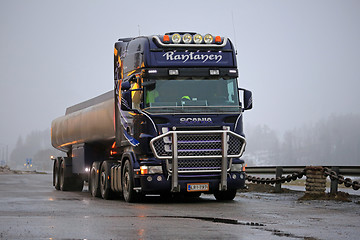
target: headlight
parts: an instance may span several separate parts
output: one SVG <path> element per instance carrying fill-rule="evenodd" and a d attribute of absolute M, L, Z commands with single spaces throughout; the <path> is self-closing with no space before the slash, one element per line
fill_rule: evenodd
<path fill-rule="evenodd" d="M 204 42 L 208 44 L 211 44 L 213 41 L 213 36 L 210 34 L 206 34 L 204 37 Z"/>
<path fill-rule="evenodd" d="M 233 163 L 231 167 L 231 172 L 241 172 L 243 168 L 243 164 L 235 164 Z"/>
<path fill-rule="evenodd" d="M 196 34 L 195 36 L 194 34 L 194 41 L 196 44 L 200 44 L 202 41 L 202 36 L 200 34 Z"/>
<path fill-rule="evenodd" d="M 181 42 L 181 38 L 180 34 L 176 33 L 172 35 L 172 41 L 173 43 L 178 44 Z"/>
<path fill-rule="evenodd" d="M 190 43 L 191 43 L 192 39 L 192 36 L 189 34 L 187 33 L 183 35 L 183 42 L 187 44 Z"/>
<path fill-rule="evenodd" d="M 162 166 L 140 166 L 140 171 L 142 175 L 151 174 L 161 174 L 163 173 L 162 168 Z"/>

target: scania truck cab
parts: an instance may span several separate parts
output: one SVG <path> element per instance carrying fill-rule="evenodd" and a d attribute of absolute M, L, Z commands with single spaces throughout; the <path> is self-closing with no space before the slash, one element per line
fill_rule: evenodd
<path fill-rule="evenodd" d="M 135 186 L 144 193 L 159 192 L 181 192 L 185 193 L 198 192 L 213 192 L 217 199 L 233 199 L 237 189 L 244 187 L 245 176 L 242 170 L 243 161 L 239 158 L 245 149 L 245 141 L 242 120 L 242 112 L 252 107 L 251 92 L 240 88 L 244 95 L 242 105 L 240 101 L 238 83 L 238 73 L 235 50 L 229 39 L 218 36 L 174 32 L 159 36 L 141 37 L 134 39 L 121 39 L 115 45 L 115 78 L 118 124 L 123 132 L 117 135 L 117 142 L 131 145 L 131 153 L 137 158 L 132 168 L 141 170 L 135 176 Z"/>

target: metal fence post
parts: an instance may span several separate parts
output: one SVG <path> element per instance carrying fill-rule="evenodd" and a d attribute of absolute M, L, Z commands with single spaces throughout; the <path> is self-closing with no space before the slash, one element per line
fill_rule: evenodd
<path fill-rule="evenodd" d="M 338 190 L 338 179 L 333 179 L 335 180 L 331 180 L 330 190 L 330 194 L 337 194 Z M 339 173 L 339 167 L 332 167 L 331 170 L 335 172 L 336 172 L 337 176 Z"/>
<path fill-rule="evenodd" d="M 283 173 L 283 168 L 279 166 L 277 166 L 276 169 L 276 178 L 281 178 Z M 276 182 L 275 187 L 275 193 L 281 193 L 281 182 Z"/>

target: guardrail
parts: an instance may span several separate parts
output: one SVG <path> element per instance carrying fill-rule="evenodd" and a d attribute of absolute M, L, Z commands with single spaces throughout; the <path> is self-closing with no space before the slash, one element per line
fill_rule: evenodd
<path fill-rule="evenodd" d="M 307 166 L 261 166 L 257 167 L 246 167 L 246 173 L 249 174 L 262 174 L 275 175 L 276 178 L 281 178 L 283 174 L 290 174 L 299 172 L 303 171 L 306 167 Z M 337 174 L 339 174 L 347 176 L 360 176 L 360 166 L 322 166 L 325 168 L 331 169 L 331 171 L 333 171 Z M 336 179 L 331 179 L 330 192 L 331 193 L 337 193 L 338 189 L 338 180 Z M 276 184 L 275 182 L 275 192 L 279 193 L 280 191 L 281 193 L 281 182 L 277 182 Z"/>

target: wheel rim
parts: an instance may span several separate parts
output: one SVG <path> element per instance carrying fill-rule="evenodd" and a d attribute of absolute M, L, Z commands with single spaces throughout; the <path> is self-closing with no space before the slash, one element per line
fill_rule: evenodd
<path fill-rule="evenodd" d="M 54 179 L 55 187 L 59 186 L 59 176 L 57 175 L 59 175 L 58 171 L 59 171 L 57 166 L 55 164 L 54 169 Z"/>
<path fill-rule="evenodd" d="M 59 176 L 60 174 L 59 179 L 59 183 L 61 190 L 63 190 L 64 176 L 63 163 L 61 163 L 60 167 Z"/>
<path fill-rule="evenodd" d="M 95 170 L 91 171 L 91 177 L 90 175 L 91 185 L 91 189 L 90 189 L 92 193 L 92 195 L 94 195 L 96 187 L 95 184 L 96 180 L 95 182 L 95 171 L 93 171 Z"/>
<path fill-rule="evenodd" d="M 129 175 L 127 167 L 125 170 L 124 177 L 124 185 L 123 190 L 124 198 L 127 199 L 128 199 L 129 193 Z"/>
<path fill-rule="evenodd" d="M 106 187 L 106 176 L 105 171 L 102 171 L 101 174 L 101 181 L 100 179 L 101 183 L 101 187 L 102 195 L 104 195 Z"/>

